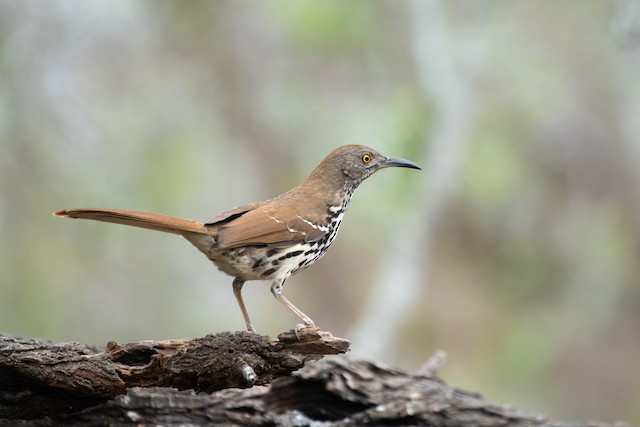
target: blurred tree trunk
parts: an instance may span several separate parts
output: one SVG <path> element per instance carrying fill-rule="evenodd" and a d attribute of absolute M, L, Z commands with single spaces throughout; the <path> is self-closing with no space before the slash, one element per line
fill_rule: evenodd
<path fill-rule="evenodd" d="M 413 58 L 424 98 L 432 98 L 439 114 L 437 123 L 424 145 L 428 147 L 421 162 L 427 174 L 416 194 L 414 212 L 407 219 L 384 255 L 386 268 L 370 292 L 371 296 L 359 320 L 349 335 L 355 337 L 353 341 L 365 354 L 380 358 L 386 349 L 393 347 L 393 340 L 404 323 L 416 307 L 416 296 L 421 293 L 433 258 L 432 251 L 436 232 L 441 221 L 442 213 L 447 211 L 450 197 L 460 176 L 458 169 L 467 147 L 468 136 L 475 119 L 476 97 L 472 91 L 482 55 L 476 55 L 480 42 L 466 33 L 473 31 L 473 27 L 453 28 L 447 23 L 446 4 L 440 1 L 408 1 L 408 10 Z M 449 46 L 460 42 L 455 40 L 472 40 L 476 43 L 460 51 L 454 51 Z M 380 339 L 370 339 L 370 332 L 375 330 Z"/>

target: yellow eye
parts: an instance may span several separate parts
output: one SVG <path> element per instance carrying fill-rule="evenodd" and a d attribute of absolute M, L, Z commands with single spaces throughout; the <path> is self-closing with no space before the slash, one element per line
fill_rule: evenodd
<path fill-rule="evenodd" d="M 372 159 L 370 155 L 368 154 L 364 154 L 361 158 L 362 162 L 366 164 L 368 164 Z"/>

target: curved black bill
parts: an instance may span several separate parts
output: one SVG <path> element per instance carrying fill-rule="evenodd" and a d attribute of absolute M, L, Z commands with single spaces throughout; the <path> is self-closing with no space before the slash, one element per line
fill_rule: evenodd
<path fill-rule="evenodd" d="M 399 158 L 388 158 L 384 160 L 378 165 L 382 168 L 387 167 L 402 167 L 416 169 L 421 170 L 422 168 L 417 164 L 408 160 Z"/>

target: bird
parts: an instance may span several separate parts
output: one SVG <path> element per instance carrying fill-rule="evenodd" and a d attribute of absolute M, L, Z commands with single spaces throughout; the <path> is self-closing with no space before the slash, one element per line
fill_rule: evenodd
<path fill-rule="evenodd" d="M 267 200 L 235 207 L 217 215 L 207 222 L 202 222 L 153 213 L 122 209 L 98 208 L 65 209 L 53 212 L 53 216 L 94 220 L 131 226 L 180 235 L 202 252 L 221 271 L 234 278 L 232 283 L 233 293 L 243 316 L 248 332 L 256 332 L 242 297 L 242 289 L 245 282 L 254 280 L 271 281 L 270 289 L 273 296 L 304 322 L 296 325 L 296 332 L 301 328 L 316 327 L 314 321 L 288 300 L 283 294 L 284 284 L 290 276 L 304 269 L 322 257 L 334 241 L 354 191 L 367 178 L 380 169 L 394 167 L 421 169 L 419 165 L 411 161 L 399 158 L 386 157 L 373 149 L 362 145 L 345 145 L 335 149 L 325 157 L 303 182 L 287 192 Z"/>

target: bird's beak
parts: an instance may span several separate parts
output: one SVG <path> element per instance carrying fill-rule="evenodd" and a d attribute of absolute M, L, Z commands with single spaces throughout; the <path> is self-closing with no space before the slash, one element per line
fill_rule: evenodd
<path fill-rule="evenodd" d="M 394 167 L 400 167 L 416 169 L 421 170 L 422 168 L 417 164 L 408 160 L 403 159 L 399 158 L 387 158 L 379 163 L 379 168 Z"/>

